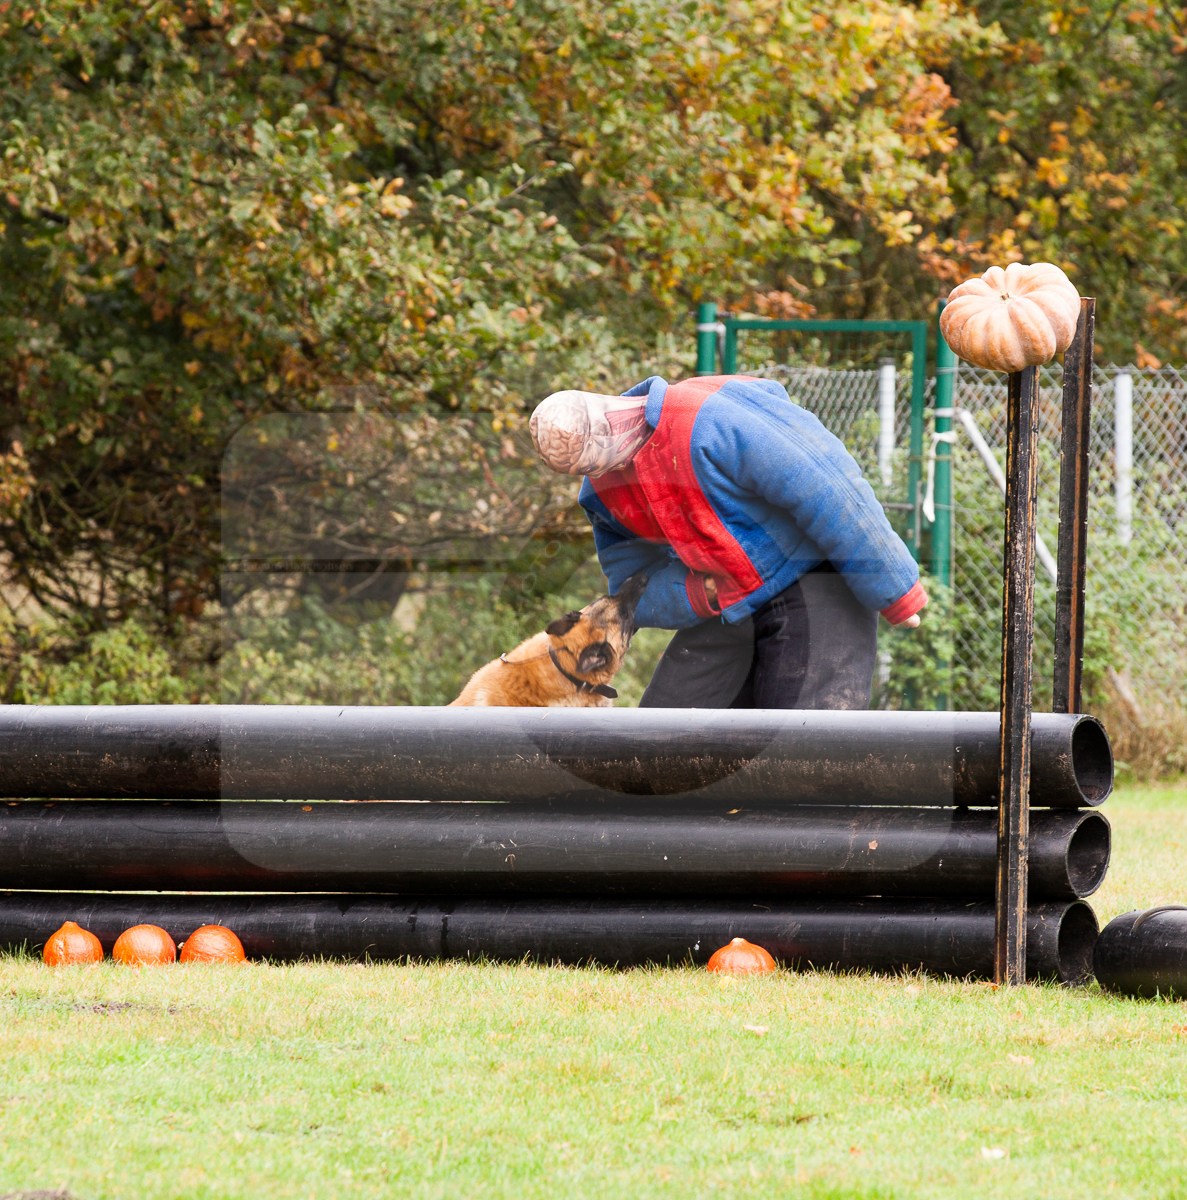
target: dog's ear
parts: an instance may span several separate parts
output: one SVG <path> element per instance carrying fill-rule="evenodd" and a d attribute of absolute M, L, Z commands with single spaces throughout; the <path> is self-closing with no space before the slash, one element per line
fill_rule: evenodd
<path fill-rule="evenodd" d="M 556 637 L 564 637 L 581 619 L 582 614 L 578 611 L 570 611 L 562 617 L 555 620 L 546 627 L 546 632 L 550 635 Z"/>
<path fill-rule="evenodd" d="M 606 669 L 613 661 L 613 650 L 607 642 L 604 641 L 585 647 L 577 661 L 576 668 L 578 674 L 587 674 Z"/>

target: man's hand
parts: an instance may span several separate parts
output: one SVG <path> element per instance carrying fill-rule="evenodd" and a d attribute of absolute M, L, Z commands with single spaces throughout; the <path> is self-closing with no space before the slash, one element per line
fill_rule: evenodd
<path fill-rule="evenodd" d="M 921 622 L 921 617 L 920 613 L 916 613 L 911 616 L 901 623 L 901 626 L 907 628 L 916 628 L 920 626 Z M 930 597 L 924 603 L 923 607 L 926 608 L 930 601 Z"/>
<path fill-rule="evenodd" d="M 712 575 L 703 575 L 703 581 L 706 594 L 712 605 L 719 608 L 716 580 Z"/>

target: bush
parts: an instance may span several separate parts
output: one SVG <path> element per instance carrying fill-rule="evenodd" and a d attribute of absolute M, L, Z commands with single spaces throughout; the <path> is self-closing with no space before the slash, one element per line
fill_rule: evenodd
<path fill-rule="evenodd" d="M 78 638 L 69 627 L 40 624 L 23 628 L 10 623 L 1 632 L 8 655 L 4 692 L 7 702 L 37 704 L 133 704 L 207 702 L 210 698 L 211 671 L 194 670 L 176 646 L 161 640 L 155 631 L 131 618 L 111 628 Z"/>

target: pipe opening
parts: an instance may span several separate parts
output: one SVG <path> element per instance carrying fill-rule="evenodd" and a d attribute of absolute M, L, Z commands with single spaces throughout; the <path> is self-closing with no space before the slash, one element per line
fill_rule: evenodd
<path fill-rule="evenodd" d="M 1058 937 L 1058 977 L 1060 982 L 1069 985 L 1083 985 L 1093 978 L 1093 955 L 1099 932 L 1099 928 L 1095 914 L 1090 906 L 1082 902 L 1073 902 L 1065 911 L 1060 922 Z"/>
<path fill-rule="evenodd" d="M 1100 887 L 1106 875 L 1111 855 L 1111 828 L 1108 821 L 1100 814 L 1092 813 L 1086 815 L 1076 828 L 1069 841 L 1066 852 L 1066 864 L 1068 880 L 1075 895 L 1081 899 L 1091 895 Z"/>
<path fill-rule="evenodd" d="M 1079 721 L 1072 732 L 1071 745 L 1073 773 L 1078 786 L 1088 805 L 1096 806 L 1104 802 L 1112 792 L 1114 767 L 1110 743 L 1103 725 L 1095 718 L 1086 717 Z"/>

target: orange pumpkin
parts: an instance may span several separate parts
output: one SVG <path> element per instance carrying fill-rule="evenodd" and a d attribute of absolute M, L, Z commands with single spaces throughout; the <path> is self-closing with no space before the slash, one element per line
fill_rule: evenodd
<path fill-rule="evenodd" d="M 1075 336 L 1080 304 L 1076 289 L 1061 269 L 1050 263 L 1023 264 L 1013 263 L 1005 268 L 991 267 L 982 276 L 965 281 L 952 290 L 939 322 L 945 340 L 958 357 L 978 367 L 1011 373 L 1050 361 L 1055 354 L 1066 350 Z"/>
<path fill-rule="evenodd" d="M 43 951 L 43 959 L 46 964 L 53 966 L 98 962 L 103 959 L 103 951 L 98 938 L 72 921 L 66 921 L 46 942 Z"/>
<path fill-rule="evenodd" d="M 147 924 L 142 924 L 130 928 L 121 933 L 113 948 L 113 958 L 127 965 L 137 966 L 146 965 L 162 965 L 173 963 L 177 956 L 175 944 L 167 932 L 158 926 Z"/>
<path fill-rule="evenodd" d="M 777 971 L 777 964 L 767 950 L 742 938 L 736 937 L 727 945 L 718 949 L 711 957 L 707 965 L 708 971 L 734 974 L 765 974 Z"/>
<path fill-rule="evenodd" d="M 183 944 L 180 955 L 180 962 L 229 963 L 238 963 L 245 962 L 245 954 L 241 941 L 233 931 L 220 925 L 205 925 L 194 931 Z"/>

